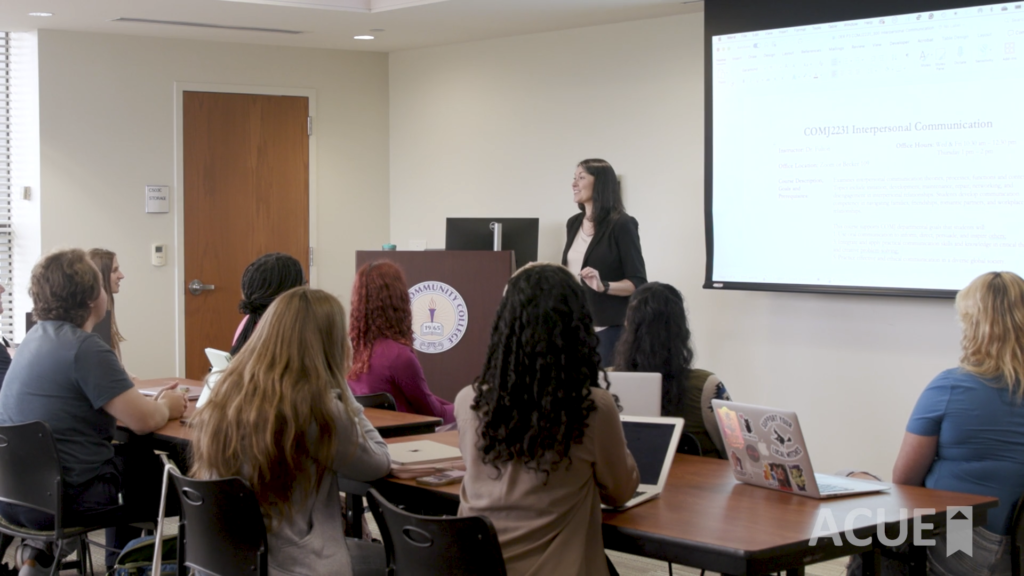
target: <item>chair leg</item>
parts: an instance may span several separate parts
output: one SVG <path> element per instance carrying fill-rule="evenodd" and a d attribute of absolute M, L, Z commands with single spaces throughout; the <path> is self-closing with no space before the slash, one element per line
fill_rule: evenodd
<path fill-rule="evenodd" d="M 50 576 L 56 576 L 59 574 L 60 562 L 61 564 L 60 558 L 63 547 L 63 539 L 55 539 L 54 544 L 55 544 L 54 551 L 54 559 L 51 566 L 50 572 Z"/>

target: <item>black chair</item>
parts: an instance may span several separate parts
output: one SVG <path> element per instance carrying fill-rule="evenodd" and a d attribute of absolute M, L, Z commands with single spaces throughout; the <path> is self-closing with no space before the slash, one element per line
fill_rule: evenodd
<path fill-rule="evenodd" d="M 392 411 L 397 411 L 397 406 L 393 396 L 385 392 L 371 394 L 354 396 L 356 401 L 365 408 L 375 408 Z"/>
<path fill-rule="evenodd" d="M 429 517 L 410 514 L 401 510 L 388 502 L 375 490 L 371 488 L 367 495 L 371 510 L 381 532 L 386 554 L 388 576 L 473 576 L 481 574 L 505 576 L 506 570 L 501 550 L 493 524 L 485 517 Z"/>
<path fill-rule="evenodd" d="M 268 572 L 268 551 L 266 531 L 259 503 L 248 484 L 237 477 L 215 480 L 197 480 L 185 477 L 172 469 L 170 473 L 181 501 L 181 511 L 178 536 L 178 576 L 186 576 L 193 569 L 222 576 L 247 575 L 266 576 Z"/>
<path fill-rule="evenodd" d="M 77 538 L 79 542 L 79 555 L 80 561 L 76 562 L 79 574 L 93 573 L 89 544 L 86 538 L 89 533 L 105 526 L 86 526 L 66 527 L 63 520 L 62 499 L 63 482 L 60 463 L 49 425 L 43 422 L 36 421 L 22 424 L 0 427 L 0 502 L 22 506 L 54 516 L 54 530 L 38 530 L 16 525 L 0 517 L 0 532 L 10 536 L 53 543 L 55 559 L 50 571 L 51 576 L 57 574 L 61 568 L 59 561 L 65 540 Z"/>
<path fill-rule="evenodd" d="M 677 453 L 696 456 L 702 456 L 702 451 L 698 440 L 693 434 L 684 432 L 681 436 L 679 444 L 678 443 Z"/>
<path fill-rule="evenodd" d="M 1017 502 L 1012 519 L 1009 533 L 1011 542 L 1010 552 L 1011 570 L 1012 576 L 1022 576 L 1022 547 L 1024 547 L 1024 495 Z"/>

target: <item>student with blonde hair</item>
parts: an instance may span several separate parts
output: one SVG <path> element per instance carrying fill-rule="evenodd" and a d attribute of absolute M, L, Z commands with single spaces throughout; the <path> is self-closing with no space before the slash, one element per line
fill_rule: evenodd
<path fill-rule="evenodd" d="M 388 448 L 352 396 L 345 380 L 351 356 L 343 306 L 337 299 L 324 291 L 302 287 L 280 294 L 265 313 L 253 334 L 219 379 L 208 400 L 194 415 L 193 476 L 204 479 L 238 476 L 249 483 L 261 505 L 267 525 L 271 574 L 362 574 L 374 567 L 383 572 L 383 550 L 378 545 L 345 539 L 337 476 L 363 481 L 375 480 L 390 472 Z"/>
<path fill-rule="evenodd" d="M 960 366 L 940 372 L 923 391 L 912 413 L 893 471 L 893 482 L 942 490 L 999 497 L 999 506 L 988 513 L 986 525 L 974 529 L 973 557 L 959 551 L 947 558 L 945 536 L 936 537 L 936 545 L 927 549 L 929 574 L 945 575 L 1010 574 L 1008 531 L 1015 505 L 1024 490 L 1024 313 L 1024 279 L 1011 272 L 991 272 L 979 276 L 956 296 L 956 308 L 962 328 Z M 903 567 L 889 566 L 885 573 L 900 573 Z"/>

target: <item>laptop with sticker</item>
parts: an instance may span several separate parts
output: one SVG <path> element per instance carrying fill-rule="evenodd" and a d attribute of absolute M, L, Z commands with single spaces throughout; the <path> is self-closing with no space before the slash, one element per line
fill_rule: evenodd
<path fill-rule="evenodd" d="M 664 489 L 683 429 L 684 420 L 680 418 L 659 417 L 623 416 L 621 419 L 627 445 L 637 465 L 640 477 L 640 484 L 632 498 L 623 505 L 615 508 L 602 505 L 604 509 L 624 510 L 658 497 Z"/>
<path fill-rule="evenodd" d="M 744 483 L 817 499 L 833 498 L 889 490 L 892 486 L 885 483 L 814 473 L 796 412 L 713 399 L 712 404 L 735 479 Z"/>

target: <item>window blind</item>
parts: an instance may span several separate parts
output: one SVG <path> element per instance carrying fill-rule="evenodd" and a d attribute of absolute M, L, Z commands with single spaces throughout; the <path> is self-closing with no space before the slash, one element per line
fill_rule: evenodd
<path fill-rule="evenodd" d="M 0 298 L 4 312 L 0 315 L 0 334 L 13 342 L 14 322 L 13 297 L 11 290 L 13 274 L 13 236 L 11 207 L 12 201 L 11 160 L 12 156 L 11 145 L 11 34 L 3 31 L 0 35 L 0 282 L 6 289 Z"/>

